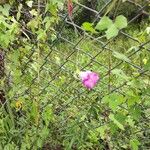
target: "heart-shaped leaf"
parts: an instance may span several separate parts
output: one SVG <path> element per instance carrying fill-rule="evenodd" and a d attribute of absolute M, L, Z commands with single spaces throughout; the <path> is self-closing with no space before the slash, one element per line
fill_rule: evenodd
<path fill-rule="evenodd" d="M 116 17 L 115 21 L 114 25 L 115 23 L 115 25 L 119 30 L 124 28 L 127 27 L 127 21 L 126 17 L 122 16 L 124 15 L 120 15 Z"/>
<path fill-rule="evenodd" d="M 119 31 L 115 25 L 113 23 L 106 32 L 106 36 L 108 40 L 109 39 L 113 37 L 116 37 L 117 36 Z"/>
<path fill-rule="evenodd" d="M 105 16 L 103 17 L 102 17 L 100 21 L 98 23 L 95 28 L 96 29 L 100 31 L 108 29 L 113 23 L 111 19 L 109 17 Z"/>

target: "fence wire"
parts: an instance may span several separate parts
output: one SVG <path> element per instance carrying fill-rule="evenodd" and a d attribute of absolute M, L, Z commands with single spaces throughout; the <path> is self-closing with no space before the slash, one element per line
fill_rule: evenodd
<path fill-rule="evenodd" d="M 45 47 L 48 51 L 40 50 L 40 65 L 37 58 L 37 51 L 38 47 L 36 42 L 30 42 L 28 46 L 31 44 L 30 51 L 26 56 L 20 67 L 22 71 L 21 78 L 17 83 L 19 86 L 15 89 L 13 84 L 13 80 L 18 80 L 12 78 L 11 67 L 17 65 L 14 60 L 13 62 L 9 57 L 11 50 L 0 51 L 0 78 L 4 85 L 4 89 L 0 89 L 0 98 L 1 106 L 5 109 L 6 105 L 12 101 L 17 101 L 21 99 L 30 100 L 38 99 L 40 97 L 41 105 L 39 109 L 41 114 L 47 105 L 51 104 L 53 105 L 54 113 L 59 119 L 59 128 L 57 132 L 59 133 L 69 128 L 66 124 L 73 117 L 78 122 L 69 127 L 72 128 L 77 125 L 84 124 L 88 120 L 82 118 L 83 116 L 74 117 L 71 108 L 81 112 L 85 111 L 90 116 L 89 121 L 93 116 L 89 114 L 93 106 L 97 105 L 101 107 L 102 111 L 102 123 L 95 126 L 95 128 L 104 124 L 106 115 L 111 111 L 101 103 L 103 98 L 114 93 L 118 93 L 125 97 L 126 93 L 126 89 L 133 89 L 131 82 L 134 82 L 142 80 L 149 80 L 150 78 L 149 70 L 146 70 L 142 62 L 144 54 L 150 56 L 150 40 L 148 39 L 141 41 L 136 37 L 136 32 L 134 35 L 128 30 L 124 29 L 120 31 L 118 36 L 107 41 L 103 35 L 98 36 L 98 37 L 84 30 L 81 25 L 80 21 L 76 19 L 82 10 L 92 13 L 92 20 L 85 20 L 88 22 L 95 24 L 101 19 L 105 12 L 111 4 L 112 0 L 108 0 L 103 2 L 101 8 L 93 8 L 78 2 L 74 4 L 73 15 L 72 21 L 68 16 L 68 12 L 64 11 L 60 12 L 59 15 L 61 22 L 56 28 L 56 39 L 52 42 L 46 42 Z M 82 71 L 89 70 L 97 71 L 100 76 L 100 80 L 97 86 L 93 90 L 89 91 L 85 88 L 83 86 L 80 81 L 74 77 L 77 68 Z M 130 4 L 137 8 L 133 15 L 128 18 L 128 26 L 135 24 L 138 24 L 139 21 L 148 20 L 149 15 L 148 13 L 149 1 L 145 0 L 140 4 L 130 0 L 126 0 L 122 5 Z M 143 115 L 141 121 L 144 125 L 134 132 L 144 132 L 145 130 L 149 130 L 150 116 Z M 123 60 L 122 60 L 114 56 L 114 52 L 118 50 L 120 50 L 117 54 L 121 51 L 127 57 Z M 118 83 L 115 73 L 118 70 L 122 70 L 121 74 L 126 78 Z M 117 13 L 117 9 L 110 11 L 110 16 Z M 23 111 L 19 111 L 22 117 L 27 118 L 27 116 Z M 25 28 L 23 29 L 35 37 L 34 33 Z M 126 110 L 125 105 L 120 105 L 120 109 Z M 147 99 L 150 95 L 148 91 L 145 96 Z M 141 108 L 147 110 L 150 108 L 146 108 L 141 105 Z M 135 77 L 135 81 L 132 81 L 131 77 Z M 38 66 L 40 68 L 38 73 L 37 70 Z M 125 40 L 121 44 L 121 39 Z M 130 45 L 134 46 L 130 49 Z M 122 14 L 127 17 L 126 14 Z M 149 86 L 149 82 L 148 84 L 145 86 Z M 147 148 L 149 148 L 149 144 Z"/>

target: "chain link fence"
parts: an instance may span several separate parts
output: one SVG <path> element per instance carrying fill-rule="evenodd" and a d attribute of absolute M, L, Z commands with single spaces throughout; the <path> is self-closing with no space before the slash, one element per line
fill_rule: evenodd
<path fill-rule="evenodd" d="M 145 62 L 149 59 L 150 53 L 150 42 L 149 38 L 143 35 L 145 31 L 140 25 L 143 21 L 148 23 L 149 15 L 149 1 L 145 0 L 140 3 L 133 1 L 127 0 L 123 2 L 120 1 L 115 4 L 115 7 L 111 8 L 113 1 L 107 0 L 98 5 L 96 0 L 95 2 L 90 1 L 86 2 L 87 5 L 78 2 L 74 3 L 73 15 L 71 20 L 68 16 L 64 8 L 59 14 L 60 20 L 59 24 L 55 27 L 57 33 L 54 37 L 54 40 L 46 40 L 44 49 L 42 42 L 38 43 L 33 38 L 37 36 L 25 27 L 21 28 L 30 40 L 27 45 L 26 39 L 22 40 L 12 44 L 16 50 L 6 49 L 0 49 L 0 71 L 1 87 L 0 91 L 1 113 L 2 117 L 9 113 L 11 119 L 15 126 L 21 130 L 20 125 L 18 120 L 22 119 L 28 129 L 33 124 L 32 117 L 34 118 L 37 125 L 41 121 L 41 117 L 46 107 L 48 106 L 52 107 L 55 118 L 55 123 L 49 124 L 50 128 L 56 127 L 51 135 L 55 134 L 56 140 L 62 133 L 66 133 L 60 138 L 70 141 L 70 137 L 80 134 L 84 137 L 84 132 L 103 126 L 111 121 L 108 116 L 112 113 L 116 114 L 114 108 L 127 115 L 128 112 L 126 104 L 133 103 L 134 107 L 130 108 L 136 111 L 141 110 L 141 116 L 139 120 L 135 122 L 135 128 L 125 132 L 124 130 L 116 137 L 111 137 L 111 142 L 119 142 L 121 137 L 126 142 L 125 136 L 130 136 L 131 132 L 137 134 L 141 141 L 141 149 L 145 150 L 150 148 L 150 120 L 148 113 L 150 109 L 145 103 L 150 98 L 149 89 L 150 82 L 149 81 L 150 77 L 149 70 L 146 66 L 149 62 Z M 119 35 L 106 41 L 104 33 L 93 34 L 85 30 L 82 25 L 85 22 L 90 22 L 94 27 L 107 11 L 110 18 L 114 19 L 120 14 L 125 16 L 128 20 L 128 27 L 119 31 Z M 100 80 L 96 87 L 90 91 L 85 88 L 75 74 L 78 69 L 82 71 L 89 70 L 97 72 L 100 76 Z M 118 107 L 111 108 L 104 102 L 106 97 L 113 96 L 115 101 L 114 93 L 119 95 L 121 100 L 122 97 L 127 97 L 126 102 L 118 104 Z M 133 101 L 139 98 L 143 100 L 135 105 Z M 105 144 L 105 149 L 115 149 L 115 147 L 111 148 L 107 145 L 108 139 Z M 27 112 L 33 112 L 29 120 Z M 82 127 L 88 125 L 87 129 L 83 132 Z M 129 5 L 133 9 L 129 16 Z M 68 131 L 75 135 L 67 135 Z M 44 6 L 40 5 L 41 13 Z M 36 107 L 34 109 L 33 102 Z M 136 93 L 137 97 L 133 95 Z"/>

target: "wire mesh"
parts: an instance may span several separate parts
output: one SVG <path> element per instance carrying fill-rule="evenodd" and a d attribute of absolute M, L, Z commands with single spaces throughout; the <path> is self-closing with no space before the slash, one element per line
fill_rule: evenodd
<path fill-rule="evenodd" d="M 48 104 L 52 104 L 55 115 L 59 118 L 59 128 L 57 132 L 59 133 L 67 129 L 66 124 L 71 118 L 78 121 L 68 128 L 72 128 L 77 125 L 83 124 L 89 121 L 93 117 L 90 113 L 93 106 L 98 105 L 102 110 L 100 118 L 103 119 L 101 123 L 94 126 L 96 128 L 107 122 L 105 119 L 110 110 L 102 104 L 102 100 L 106 95 L 111 95 L 115 92 L 124 96 L 126 95 L 126 91 L 133 88 L 130 83 L 142 80 L 149 80 L 150 77 L 149 70 L 145 69 L 141 61 L 142 61 L 144 54 L 149 56 L 150 50 L 150 40 L 146 39 L 142 42 L 137 38 L 131 34 L 129 30 L 121 30 L 118 36 L 107 41 L 102 34 L 98 37 L 85 31 L 81 26 L 81 22 L 75 20 L 80 12 L 84 9 L 85 12 L 91 12 L 93 18 L 91 23 L 95 24 L 99 21 L 112 1 L 106 0 L 108 1 L 103 1 L 101 8 L 93 8 L 77 2 L 74 6 L 73 21 L 69 18 L 67 13 L 63 11 L 59 13 L 59 15 L 61 22 L 56 28 L 57 33 L 56 38 L 51 44 L 48 40 L 45 44 L 45 48 L 47 51 L 41 49 L 40 54 L 40 65 L 37 58 L 37 51 L 38 47 L 36 41 L 32 42 L 32 40 L 25 48 L 29 47 L 30 52 L 26 54 L 22 60 L 25 59 L 20 65 L 22 72 L 17 75 L 22 78 L 18 81 L 15 81 L 18 84 L 15 90 L 13 82 L 18 78 L 13 76 L 10 68 L 18 65 L 15 61 L 17 53 L 10 50 L 5 50 L 5 59 L 0 49 L 0 74 L 1 78 L 5 78 L 8 83 L 4 83 L 4 90 L 0 90 L 0 101 L 3 107 L 5 103 L 12 101 L 16 101 L 20 99 L 26 99 L 31 100 L 40 98 L 41 104 L 40 113 L 42 113 L 44 109 Z M 86 70 L 90 70 L 97 71 L 100 75 L 100 81 L 94 89 L 90 91 L 83 87 L 80 81 L 75 78 L 74 74 L 77 68 L 83 71 Z M 135 14 L 129 18 L 128 25 L 129 25 L 144 17 L 148 18 L 148 1 L 146 0 L 140 4 L 130 0 L 126 0 L 122 5 L 129 4 L 135 6 L 137 10 L 133 13 Z M 143 126 L 140 126 L 138 131 L 134 132 L 139 132 L 149 130 L 149 124 L 150 116 L 143 115 L 141 122 L 143 122 Z M 115 70 L 123 70 L 126 75 L 124 81 L 116 82 L 117 78 L 115 74 Z M 75 116 L 71 113 L 73 108 L 80 112 L 84 111 L 89 115 L 89 119 L 82 119 L 83 116 Z M 127 60 L 122 60 L 114 56 L 114 52 L 118 49 L 127 56 Z M 113 19 L 113 14 L 117 14 L 117 9 L 111 11 L 110 15 Z M 21 117 L 27 118 L 26 114 L 21 110 Z M 14 55 L 14 61 L 8 57 L 10 53 Z M 36 35 L 27 29 L 23 29 L 34 36 Z M 126 110 L 126 106 L 120 105 L 120 109 Z M 122 43 L 117 42 L 122 38 L 126 40 Z M 76 27 L 76 35 L 71 34 Z M 130 77 L 135 77 L 135 81 L 130 80 Z M 141 105 L 142 109 L 148 110 L 150 108 L 145 108 Z M 149 97 L 149 93 L 147 92 L 145 97 Z M 135 46 L 129 51 L 131 45 Z M 66 33 L 68 28 L 71 33 Z M 41 69 L 37 72 L 38 67 Z M 75 36 L 75 38 L 69 37 L 71 36 Z M 3 66 L 5 61 L 5 67 Z M 46 104 L 44 101 L 46 98 Z"/>

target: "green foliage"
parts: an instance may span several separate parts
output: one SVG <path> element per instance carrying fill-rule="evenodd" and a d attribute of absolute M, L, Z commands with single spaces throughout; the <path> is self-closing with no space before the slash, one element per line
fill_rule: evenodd
<path fill-rule="evenodd" d="M 96 29 L 100 31 L 107 30 L 105 31 L 107 39 L 111 39 L 112 37 L 116 37 L 118 35 L 119 31 L 120 30 L 127 27 L 127 20 L 124 16 L 120 15 L 121 16 L 117 16 L 114 23 L 113 22 L 109 17 L 105 16 L 101 18 L 101 19 L 97 24 L 95 28 Z"/>
<path fill-rule="evenodd" d="M 141 46 L 141 43 L 146 43 L 149 39 L 149 29 L 147 24 L 141 25 L 128 25 L 126 17 L 119 15 L 113 20 L 106 16 L 102 17 L 94 28 L 94 24 L 87 22 L 83 23 L 82 28 L 91 36 L 85 38 L 81 35 L 76 36 L 72 29 L 67 28 L 61 31 L 61 36 L 72 42 L 66 44 L 62 39 L 56 40 L 58 27 L 62 24 L 58 14 L 59 10 L 63 11 L 64 4 L 65 0 L 51 0 L 46 3 L 42 1 L 43 4 L 40 9 L 37 6 L 37 1 L 27 0 L 21 4 L 16 1 L 12 1 L 11 5 L 7 4 L 0 6 L 0 43 L 1 51 L 5 53 L 5 72 L 6 76 L 0 81 L 0 88 L 5 92 L 6 102 L 0 106 L 0 149 L 9 150 L 22 150 L 31 149 L 35 150 L 47 148 L 52 149 L 56 149 L 60 147 L 67 150 L 76 149 L 82 150 L 107 149 L 121 149 L 144 150 L 149 146 L 147 140 L 150 134 L 148 130 L 149 125 L 148 121 L 150 112 L 149 108 L 150 104 L 149 94 L 150 86 L 148 73 L 150 65 L 149 53 L 148 49 L 150 45 L 146 44 Z M 100 74 L 100 82 L 93 90 L 88 91 L 84 88 L 76 75 L 84 66 L 86 70 L 93 70 Z M 118 33 L 124 28 L 135 40 L 131 38 L 126 38 Z M 113 40 L 104 48 L 105 44 L 109 39 Z M 99 36 L 105 34 L 101 38 L 99 43 Z M 95 40 L 92 41 L 91 33 Z M 78 43 L 77 47 L 73 43 Z M 146 72 L 142 76 L 142 71 Z M 116 37 L 114 41 L 112 37 Z M 78 42 L 82 38 L 82 42 Z"/>
<path fill-rule="evenodd" d="M 115 118 L 113 114 L 110 114 L 109 117 L 109 119 L 113 121 L 113 123 L 117 125 L 121 130 L 125 130 L 122 124 L 117 120 Z"/>
<path fill-rule="evenodd" d="M 106 35 L 107 39 L 111 39 L 112 37 L 116 37 L 118 35 L 119 31 L 113 23 L 108 29 L 106 32 Z"/>
<path fill-rule="evenodd" d="M 130 62 L 130 59 L 126 56 L 125 55 L 115 51 L 114 50 L 113 55 L 117 58 L 127 62 Z"/>
<path fill-rule="evenodd" d="M 133 139 L 131 140 L 130 141 L 130 145 L 132 150 L 138 150 L 138 146 L 140 145 L 139 141 L 137 139 Z"/>
<path fill-rule="evenodd" d="M 111 19 L 109 17 L 105 16 L 103 17 L 102 17 L 100 21 L 98 23 L 95 28 L 100 31 L 105 30 L 109 28 L 110 28 L 110 27 L 113 23 Z"/>
<path fill-rule="evenodd" d="M 92 33 L 96 33 L 95 29 L 94 29 L 92 24 L 87 22 L 84 22 L 82 26 L 82 28 L 86 31 L 88 31 Z"/>
<path fill-rule="evenodd" d="M 117 16 L 115 20 L 115 24 L 114 22 L 115 25 L 119 30 L 127 27 L 127 21 L 126 17 L 125 17 L 121 15 L 119 16 Z"/>
<path fill-rule="evenodd" d="M 123 96 L 122 95 L 114 94 L 116 93 L 112 94 L 103 98 L 104 103 L 109 103 L 109 106 L 114 112 L 117 111 L 117 107 L 124 102 L 125 102 L 125 100 Z"/>
<path fill-rule="evenodd" d="M 150 70 L 150 59 L 146 60 L 144 67 L 146 70 Z"/>
<path fill-rule="evenodd" d="M 4 16 L 8 17 L 9 15 L 10 5 L 8 4 L 3 5 L 5 6 L 0 6 L 0 11 Z"/>

